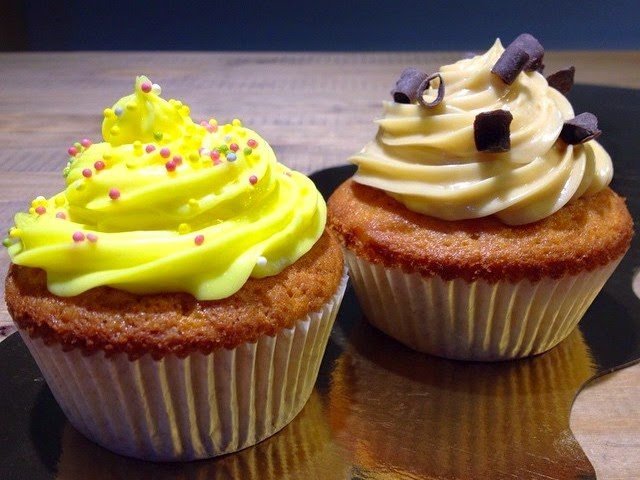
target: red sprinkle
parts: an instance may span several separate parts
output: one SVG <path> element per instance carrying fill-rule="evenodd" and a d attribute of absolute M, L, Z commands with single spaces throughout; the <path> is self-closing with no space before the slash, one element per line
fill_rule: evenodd
<path fill-rule="evenodd" d="M 73 233 L 72 237 L 73 241 L 77 243 L 85 240 L 85 236 L 82 232 L 78 231 L 77 231 Z"/>
<path fill-rule="evenodd" d="M 82 175 L 86 178 L 90 178 L 92 175 L 92 171 L 89 169 L 87 168 L 82 170 Z"/>
<path fill-rule="evenodd" d="M 119 190 L 116 188 L 111 188 L 109 191 L 109 197 L 113 200 L 115 200 L 119 198 L 121 194 Z"/>
<path fill-rule="evenodd" d="M 43 206 L 39 206 L 35 208 L 35 212 L 39 215 L 46 213 L 46 208 Z"/>
<path fill-rule="evenodd" d="M 213 133 L 217 132 L 218 128 L 218 125 L 210 125 L 209 123 L 209 131 Z"/>
<path fill-rule="evenodd" d="M 194 239 L 194 243 L 199 246 L 200 245 L 202 245 L 204 241 L 204 235 L 197 235 Z"/>
<path fill-rule="evenodd" d="M 92 145 L 92 143 L 90 139 L 84 138 L 86 139 L 82 139 L 80 143 L 85 148 L 87 148 Z"/>
<path fill-rule="evenodd" d="M 220 152 L 217 150 L 213 150 L 210 152 L 210 156 L 213 161 L 214 159 L 214 162 L 220 158 Z"/>
<path fill-rule="evenodd" d="M 237 144 L 233 143 L 229 145 L 229 149 L 233 151 L 234 152 L 238 151 L 239 147 Z"/>
<path fill-rule="evenodd" d="M 76 156 L 78 152 L 77 148 L 72 146 L 67 151 L 70 156 Z"/>
<path fill-rule="evenodd" d="M 145 147 L 145 151 L 148 153 L 150 153 L 154 151 L 156 147 L 154 145 L 150 144 Z"/>
<path fill-rule="evenodd" d="M 256 148 L 258 146 L 258 142 L 257 141 L 253 139 L 249 139 L 247 142 L 247 145 L 251 148 Z"/>
<path fill-rule="evenodd" d="M 170 155 L 170 149 L 168 148 L 162 148 L 159 153 L 164 158 L 168 158 Z"/>
<path fill-rule="evenodd" d="M 175 171 L 176 167 L 176 165 L 174 161 L 172 160 L 165 163 L 165 167 L 167 171 L 171 172 Z"/>
<path fill-rule="evenodd" d="M 65 219 L 67 218 L 65 213 L 63 212 L 60 212 L 56 213 L 56 218 L 61 219 Z"/>
<path fill-rule="evenodd" d="M 258 181 L 258 179 L 256 175 L 252 175 L 249 177 L 249 181 L 251 185 L 255 185 Z"/>
<path fill-rule="evenodd" d="M 86 236 L 86 237 L 88 241 L 93 243 L 97 242 L 98 238 L 98 236 L 92 233 L 88 233 Z"/>
<path fill-rule="evenodd" d="M 172 160 L 175 165 L 177 166 L 182 164 L 183 160 L 183 158 L 179 155 L 175 155 Z"/>
<path fill-rule="evenodd" d="M 98 171 L 103 170 L 106 166 L 104 162 L 99 160 L 94 163 L 94 168 Z"/>
<path fill-rule="evenodd" d="M 152 89 L 152 84 L 149 82 L 143 82 L 141 85 L 141 90 L 145 93 L 149 93 Z"/>

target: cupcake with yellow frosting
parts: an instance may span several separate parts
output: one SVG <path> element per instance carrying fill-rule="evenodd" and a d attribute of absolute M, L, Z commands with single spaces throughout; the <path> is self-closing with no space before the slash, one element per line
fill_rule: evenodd
<path fill-rule="evenodd" d="M 12 263 L 6 282 L 6 301 L 11 315 L 59 404 L 75 428 L 94 441 L 118 453 L 139 458 L 168 461 L 204 458 L 232 452 L 252 445 L 280 430 L 300 411 L 311 394 L 329 334 L 347 281 L 340 247 L 325 231 L 326 205 L 310 179 L 279 164 L 268 142 L 236 120 L 223 126 L 212 120 L 197 125 L 190 119 L 188 106 L 177 100 L 163 100 L 159 86 L 140 76 L 132 93 L 105 110 L 100 144 L 84 140 L 70 147 L 65 190 L 50 198 L 36 197 L 28 213 L 18 213 L 6 243 Z"/>
<path fill-rule="evenodd" d="M 416 69 L 405 69 L 393 92 L 394 101 L 386 102 L 376 138 L 350 159 L 358 168 L 356 175 L 341 186 L 329 200 L 329 226 L 343 246 L 355 288 L 368 320 L 379 329 L 416 350 L 450 358 L 481 360 L 509 359 L 541 353 L 553 347 L 570 333 L 629 247 L 633 223 L 623 200 L 607 187 L 613 173 L 611 157 L 595 139 L 599 134 L 595 117 L 587 112 L 576 115 L 564 94 L 572 85 L 573 67 L 545 78 L 541 73 L 543 49 L 533 37 L 524 33 L 505 49 L 498 41 L 484 54 L 441 67 L 438 73 L 429 76 Z"/>

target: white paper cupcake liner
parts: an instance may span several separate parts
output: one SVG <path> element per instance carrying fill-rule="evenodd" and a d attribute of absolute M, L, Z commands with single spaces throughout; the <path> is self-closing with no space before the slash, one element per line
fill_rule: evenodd
<path fill-rule="evenodd" d="M 147 355 L 132 361 L 123 353 L 107 357 L 102 352 L 87 356 L 77 349 L 65 351 L 58 345 L 49 345 L 21 330 L 20 334 L 35 359 L 53 394 L 72 425 L 91 440 L 117 453 L 137 458 L 158 461 L 193 460 L 226 454 L 251 446 L 272 435 L 289 423 L 304 406 L 312 391 L 328 339 L 346 286 L 347 278 L 345 273 L 336 293 L 321 309 L 297 321 L 291 329 L 284 329 L 273 337 L 264 335 L 254 343 L 245 343 L 231 350 L 219 349 L 209 354 L 193 353 L 184 358 L 169 355 L 157 361 Z"/>
<path fill-rule="evenodd" d="M 522 280 L 514 283 L 503 281 L 492 283 L 482 280 L 471 282 L 460 279 L 446 281 L 438 277 L 423 278 L 419 273 L 406 273 L 399 269 L 387 268 L 358 257 L 349 251 L 345 251 L 346 259 L 357 296 L 369 322 L 383 332 L 415 350 L 452 359 L 488 361 L 512 359 L 541 353 L 550 349 L 564 339 L 575 327 L 622 258 L 590 271 L 557 279 L 547 278 L 537 281 Z"/>

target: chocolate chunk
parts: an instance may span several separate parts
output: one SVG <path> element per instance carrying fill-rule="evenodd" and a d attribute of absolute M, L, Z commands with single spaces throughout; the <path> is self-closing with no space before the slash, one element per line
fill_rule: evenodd
<path fill-rule="evenodd" d="M 529 59 L 523 68 L 527 71 L 532 71 L 537 70 L 541 67 L 544 54 L 544 49 L 537 39 L 530 34 L 526 33 L 523 33 L 516 38 L 511 44 L 521 49 L 527 53 L 529 57 Z"/>
<path fill-rule="evenodd" d="M 591 113 L 585 112 L 565 122 L 560 134 L 560 138 L 568 144 L 574 145 L 583 143 L 596 138 L 601 135 L 601 130 L 598 129 L 597 121 L 597 117 Z"/>
<path fill-rule="evenodd" d="M 547 79 L 549 86 L 554 88 L 560 92 L 565 95 L 570 91 L 574 83 L 575 66 L 572 66 L 565 69 L 560 70 L 548 76 Z"/>
<path fill-rule="evenodd" d="M 476 149 L 481 152 L 494 152 L 492 153 L 506 152 L 510 150 L 510 124 L 513 118 L 512 113 L 499 109 L 493 111 L 480 113 L 475 117 L 474 124 L 474 137 Z"/>
<path fill-rule="evenodd" d="M 429 76 L 423 81 L 418 89 L 418 102 L 422 105 L 427 108 L 432 108 L 438 105 L 442 102 L 445 92 L 445 87 L 443 79 L 439 73 L 434 73 Z M 426 102 L 424 98 L 424 93 L 429 87 L 432 81 L 436 79 L 439 79 L 437 94 L 436 98 L 430 102 Z"/>
<path fill-rule="evenodd" d="M 511 85 L 529 61 L 529 54 L 524 50 L 518 46 L 512 44 L 507 47 L 490 72 L 500 77 L 505 84 Z"/>
<path fill-rule="evenodd" d="M 420 86 L 427 77 L 427 74 L 412 67 L 408 67 L 402 72 L 400 77 L 397 81 L 395 87 L 391 92 L 393 98 L 396 103 L 403 103 L 407 104 L 412 103 L 419 97 L 418 91 Z"/>

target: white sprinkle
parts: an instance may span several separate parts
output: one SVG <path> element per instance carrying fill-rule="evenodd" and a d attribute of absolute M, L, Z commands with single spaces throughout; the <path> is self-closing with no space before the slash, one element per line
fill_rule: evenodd
<path fill-rule="evenodd" d="M 122 115 L 123 111 L 124 110 L 120 107 L 116 107 L 114 110 L 115 115 L 119 117 L 120 116 Z"/>
<path fill-rule="evenodd" d="M 152 92 L 157 95 L 161 95 L 162 88 L 161 90 L 161 86 L 155 83 L 153 84 L 152 85 Z"/>
<path fill-rule="evenodd" d="M 263 256 L 259 256 L 256 261 L 256 265 L 261 266 L 265 266 L 267 263 L 267 259 Z"/>

